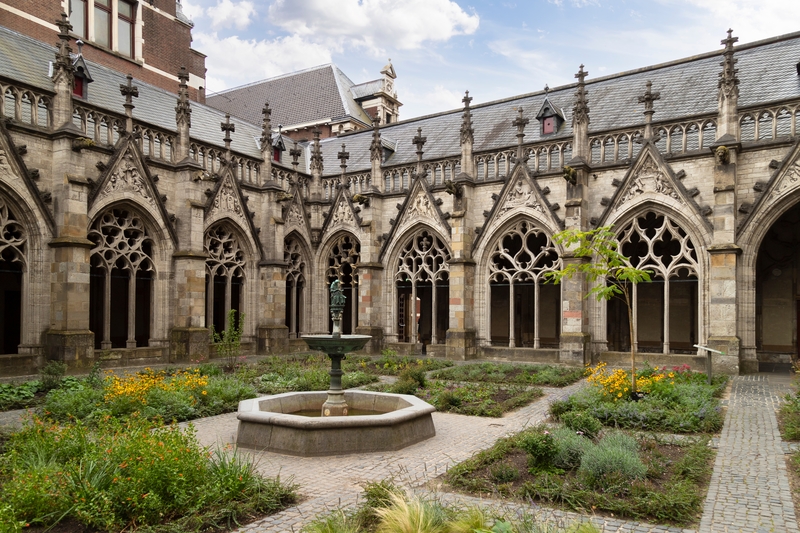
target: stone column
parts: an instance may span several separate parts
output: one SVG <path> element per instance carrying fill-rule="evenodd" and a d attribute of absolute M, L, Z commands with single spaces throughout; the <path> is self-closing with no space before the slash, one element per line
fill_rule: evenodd
<path fill-rule="evenodd" d="M 258 294 L 259 301 L 257 317 L 253 317 L 257 324 L 257 354 L 282 353 L 288 344 L 289 330 L 285 323 L 286 305 L 286 264 L 284 257 L 285 226 L 284 213 L 287 204 L 279 200 L 284 193 L 277 181 L 271 180 L 264 185 L 254 221 L 260 229 L 258 236 L 266 258 L 258 264 Z M 293 190 L 295 195 L 301 194 L 299 188 Z"/>
<path fill-rule="evenodd" d="M 66 133 L 58 136 L 53 143 L 53 166 L 64 173 L 60 179 L 54 176 L 53 204 L 55 209 L 56 236 L 49 244 L 53 251 L 50 282 L 51 290 L 51 306 L 50 327 L 45 335 L 46 359 L 68 362 L 70 366 L 89 367 L 94 357 L 94 335 L 89 328 L 90 294 L 90 250 L 94 243 L 87 239 L 89 181 L 84 177 L 80 154 L 72 150 L 72 136 Z"/>

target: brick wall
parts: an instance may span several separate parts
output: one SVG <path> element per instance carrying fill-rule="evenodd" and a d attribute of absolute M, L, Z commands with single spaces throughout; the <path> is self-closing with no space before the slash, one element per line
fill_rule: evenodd
<path fill-rule="evenodd" d="M 178 84 L 176 74 L 181 66 L 185 66 L 190 73 L 205 78 L 205 55 L 191 49 L 191 28 L 185 24 L 167 18 L 144 6 L 142 10 L 143 24 L 143 53 L 146 64 L 173 75 L 166 76 L 145 68 L 143 64 L 87 42 L 82 51 L 86 59 L 126 74 L 131 74 L 134 78 L 159 87 L 171 92 L 176 92 Z M 39 23 L 19 16 L 4 10 L 0 10 L 0 24 L 15 31 L 46 43 L 53 45 L 58 41 L 57 32 Z M 47 23 L 53 24 L 59 19 L 62 8 L 61 3 L 53 0 L 5 0 L 7 4 L 24 11 Z M 160 0 L 154 5 L 166 13 L 174 15 L 175 9 L 174 0 Z M 190 98 L 201 103 L 205 103 L 205 93 L 191 87 Z M 73 40 L 72 47 L 76 52 L 76 47 Z"/>

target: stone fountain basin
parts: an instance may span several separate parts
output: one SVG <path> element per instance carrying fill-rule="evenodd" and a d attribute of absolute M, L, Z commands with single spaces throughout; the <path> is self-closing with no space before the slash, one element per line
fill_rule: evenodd
<path fill-rule="evenodd" d="M 435 436 L 435 430 L 431 413 L 435 411 L 434 407 L 415 396 L 361 391 L 345 391 L 344 398 L 351 409 L 383 412 L 376 415 L 325 417 L 309 417 L 291 414 L 303 410 L 320 410 L 327 397 L 327 392 L 293 392 L 245 400 L 239 403 L 237 446 L 298 456 L 322 456 L 397 450 Z"/>
<path fill-rule="evenodd" d="M 330 355 L 337 354 L 344 354 L 362 349 L 372 337 L 368 335 L 342 335 L 338 338 L 331 335 L 305 335 L 301 337 L 307 344 L 311 350 L 318 350 Z"/>

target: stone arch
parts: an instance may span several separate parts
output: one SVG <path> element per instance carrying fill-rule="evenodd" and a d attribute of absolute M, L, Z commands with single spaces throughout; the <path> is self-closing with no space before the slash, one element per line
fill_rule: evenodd
<path fill-rule="evenodd" d="M 635 348 L 638 352 L 669 353 L 697 353 L 694 344 L 705 342 L 708 321 L 707 302 L 707 235 L 699 233 L 689 217 L 654 202 L 644 202 L 614 220 L 614 231 L 621 242 L 620 251 L 629 258 L 632 266 L 652 271 L 651 280 L 633 287 L 634 326 L 638 332 L 638 344 Z M 607 302 L 595 302 L 595 316 L 602 317 L 595 326 L 592 334 L 608 343 L 609 349 L 623 351 L 630 350 L 630 334 L 627 321 L 627 309 L 622 302 L 613 299 Z"/>
<path fill-rule="evenodd" d="M 14 354 L 19 353 L 19 346 L 22 345 L 24 317 L 23 293 L 27 287 L 26 278 L 29 278 L 29 258 L 30 244 L 26 224 L 18 218 L 14 211 L 14 207 L 5 200 L 4 196 L 0 196 L 0 288 L 0 325 L 0 353 L 7 354 Z"/>
<path fill-rule="evenodd" d="M 560 334 L 560 286 L 548 285 L 543 289 L 545 273 L 560 267 L 563 248 L 552 241 L 552 235 L 559 230 L 551 227 L 548 221 L 533 217 L 529 213 L 517 212 L 503 220 L 502 224 L 497 224 L 475 255 L 478 265 L 475 282 L 476 307 L 488 310 L 477 321 L 478 335 L 484 345 L 494 344 L 512 347 L 528 347 L 539 348 L 547 345 L 557 347 Z M 545 313 L 551 311 L 555 314 L 553 322 L 542 328 L 542 301 L 546 301 Z M 546 329 L 545 342 L 540 341 Z"/>
<path fill-rule="evenodd" d="M 93 244 L 90 250 L 90 328 L 95 334 L 95 348 L 102 349 L 147 347 L 154 336 L 154 325 L 162 321 L 164 317 L 152 312 L 160 307 L 155 304 L 156 294 L 165 294 L 156 288 L 159 241 L 152 228 L 156 225 L 135 205 L 128 202 L 117 202 L 98 212 L 89 225 L 88 238 Z"/>
<path fill-rule="evenodd" d="M 324 245 L 320 247 L 316 261 L 316 277 L 318 281 L 314 282 L 314 294 L 318 294 L 325 304 L 317 306 L 317 313 L 313 321 L 324 331 L 331 331 L 332 324 L 329 311 L 329 305 L 330 301 L 328 288 L 334 279 L 338 279 L 344 292 L 346 300 L 346 306 L 342 315 L 342 333 L 355 333 L 355 329 L 358 325 L 358 298 L 359 274 L 358 267 L 361 260 L 361 242 L 355 234 L 346 230 L 340 230 L 333 233 Z"/>
<path fill-rule="evenodd" d="M 284 238 L 284 260 L 287 265 L 285 277 L 286 297 L 286 309 L 285 324 L 289 330 L 289 338 L 298 338 L 307 331 L 310 323 L 311 295 L 310 286 L 311 262 L 312 256 L 306 241 L 298 231 L 292 231 Z"/>
<path fill-rule="evenodd" d="M 742 250 L 737 269 L 737 328 L 741 341 L 741 358 L 755 361 L 765 356 L 772 362 L 788 362 L 785 353 L 781 355 L 760 353 L 774 350 L 764 350 L 763 332 L 759 336 L 759 329 L 763 324 L 759 311 L 759 302 L 763 297 L 759 291 L 763 290 L 762 282 L 759 278 L 759 258 L 762 246 L 775 226 L 794 211 L 800 209 L 800 189 L 793 189 L 788 193 L 769 202 L 760 202 L 756 210 L 738 235 L 737 242 Z M 793 307 L 784 309 L 789 315 L 790 328 L 794 329 L 798 310 Z M 797 332 L 789 344 L 794 343 L 792 359 L 797 358 Z M 782 271 L 780 276 L 773 276 L 777 278 L 787 274 L 792 275 L 791 269 L 777 266 Z"/>
<path fill-rule="evenodd" d="M 252 317 L 256 298 L 248 297 L 256 290 L 246 290 L 248 280 L 255 280 L 254 272 L 256 255 L 247 235 L 232 218 L 223 217 L 208 225 L 204 233 L 204 251 L 207 255 L 206 264 L 206 324 L 217 332 L 225 330 L 230 326 L 228 322 L 229 312 L 234 309 L 237 322 L 241 313 Z M 245 322 L 245 334 L 251 334 L 254 329 L 252 320 Z"/>

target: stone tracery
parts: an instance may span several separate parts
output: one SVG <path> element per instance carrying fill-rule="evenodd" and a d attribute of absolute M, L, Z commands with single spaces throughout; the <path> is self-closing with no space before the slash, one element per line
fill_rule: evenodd
<path fill-rule="evenodd" d="M 207 324 L 214 326 L 218 332 L 228 328 L 227 320 L 229 309 L 240 311 L 245 270 L 247 263 L 245 255 L 236 232 L 227 222 L 221 222 L 207 230 L 204 241 L 204 250 L 208 255 L 206 262 L 207 285 L 206 308 Z"/>
<path fill-rule="evenodd" d="M 16 218 L 7 204 L 0 197 L 0 260 L 12 262 L 19 262 L 25 264 L 26 260 L 27 240 L 27 233 L 24 227 Z"/>
<path fill-rule="evenodd" d="M 305 303 L 305 289 L 307 282 L 307 262 L 300 242 L 294 237 L 288 237 L 284 243 L 284 260 L 287 264 L 286 277 L 286 325 L 289 329 L 289 338 L 297 338 L 303 330 L 304 323 L 303 318 Z"/>

